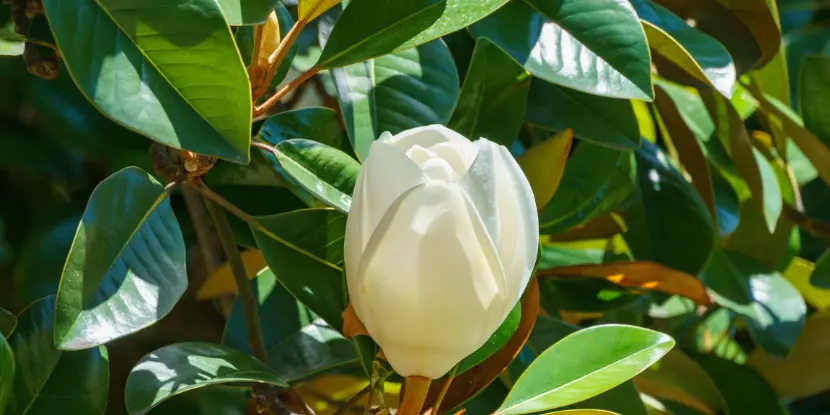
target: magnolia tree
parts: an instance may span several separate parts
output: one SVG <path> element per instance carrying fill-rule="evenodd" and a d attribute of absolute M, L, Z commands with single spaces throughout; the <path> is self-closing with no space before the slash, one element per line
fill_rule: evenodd
<path fill-rule="evenodd" d="M 813 415 L 829 409 L 821 394 L 830 387 L 825 365 L 813 358 L 826 352 L 826 309 L 830 304 L 830 221 L 830 85 L 829 30 L 821 27 L 823 2 L 757 0 L 4 0 L 0 13 L 0 126 L 0 412 L 7 415 L 104 414 L 494 414 L 562 413 L 572 415 L 725 414 Z"/>

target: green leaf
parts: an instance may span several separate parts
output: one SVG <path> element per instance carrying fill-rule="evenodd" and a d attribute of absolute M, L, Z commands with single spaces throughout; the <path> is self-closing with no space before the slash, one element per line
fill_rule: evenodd
<path fill-rule="evenodd" d="M 458 101 L 448 125 L 452 129 L 473 140 L 482 137 L 509 147 L 516 138 L 523 122 L 530 82 L 530 76 L 521 65 L 495 44 L 485 38 L 478 38 Z"/>
<path fill-rule="evenodd" d="M 290 183 L 300 187 L 328 205 L 344 213 L 348 213 L 351 202 L 351 195 L 355 185 L 360 168 L 360 164 L 355 160 L 345 153 L 337 149 L 314 141 L 303 139 L 292 139 L 279 142 L 272 152 L 262 151 L 265 156 L 279 173 Z"/>
<path fill-rule="evenodd" d="M 609 212 L 617 207 L 630 194 L 636 179 L 636 171 L 632 153 L 599 146 L 588 142 L 579 142 L 568 160 L 562 179 L 553 198 L 540 213 L 540 226 L 544 234 L 559 233 Z"/>
<path fill-rule="evenodd" d="M 260 382 L 278 386 L 289 386 L 265 364 L 248 355 L 231 348 L 209 343 L 189 342 L 165 346 L 143 357 L 130 372 L 125 387 L 125 399 L 128 412 L 132 415 L 141 415 L 150 411 L 153 407 L 174 396 L 198 388 L 223 383 Z"/>
<path fill-rule="evenodd" d="M 15 362 L 13 353 L 11 348 L 3 335 L 0 335 L 0 410 L 5 414 L 5 409 L 12 393 L 12 388 L 15 371 Z"/>
<path fill-rule="evenodd" d="M 179 415 L 183 414 L 196 415 L 250 415 L 245 412 L 251 396 L 251 389 L 229 385 L 223 385 L 219 384 L 196 389 L 186 394 L 176 395 L 157 406 L 151 411 L 152 415 Z"/>
<path fill-rule="evenodd" d="M 772 415 L 785 415 L 789 412 L 784 408 L 779 397 L 773 388 L 756 372 L 750 368 L 712 355 L 695 353 L 690 355 L 702 368 L 708 372 L 725 399 L 729 414 L 738 415 L 752 415 L 762 413 Z"/>
<path fill-rule="evenodd" d="M 528 100 L 527 119 L 530 123 L 556 131 L 561 131 L 571 128 L 575 137 L 596 144 L 618 149 L 630 150 L 640 147 L 639 129 L 634 111 L 629 101 L 608 98 L 588 94 L 562 87 L 537 79 L 532 82 Z"/>
<path fill-rule="evenodd" d="M 57 310 L 55 318 L 55 343 L 60 349 L 73 350 L 90 348 L 136 332 L 153 324 L 163 317 L 172 309 L 187 287 L 185 244 L 177 221 L 170 205 L 167 191 L 147 173 L 138 168 L 129 167 L 102 181 L 91 195 L 66 262 L 57 296 Z"/>
<path fill-rule="evenodd" d="M 290 382 L 295 382 L 325 370 L 355 362 L 357 358 L 354 345 L 336 330 L 318 319 L 304 327 L 298 332 L 286 338 L 281 342 L 268 350 L 269 366 L 282 377 Z"/>
<path fill-rule="evenodd" d="M 508 0 L 415 0 L 404 2 L 396 0 L 351 0 L 333 28 L 316 67 L 325 69 L 338 67 L 364 61 L 378 56 L 411 48 L 425 43 L 468 26 L 486 16 L 505 4 Z"/>
<path fill-rule="evenodd" d="M 537 209 L 542 209 L 547 205 L 555 194 L 563 176 L 567 161 L 573 142 L 572 132 L 569 128 L 529 148 L 520 155 L 517 160 L 529 183 L 534 196 Z"/>
<path fill-rule="evenodd" d="M 636 0 L 632 3 L 643 22 L 643 27 L 651 50 L 657 54 L 652 57 L 662 76 L 680 83 L 692 84 L 694 86 L 701 84 L 714 88 L 727 97 L 731 97 L 736 83 L 736 71 L 734 63 L 725 47 L 712 37 L 688 25 L 683 19 L 651 0 Z M 694 82 L 684 82 L 688 76 L 692 76 Z"/>
<path fill-rule="evenodd" d="M 312 322 L 313 317 L 277 280 L 273 272 L 269 269 L 265 269 L 249 282 L 258 300 L 258 311 L 265 348 L 273 347 L 298 332 L 305 326 Z M 222 344 L 250 354 L 245 319 L 241 300 L 238 296 L 233 303 L 225 325 L 225 329 L 222 338 Z M 282 376 L 286 376 L 284 372 L 279 372 Z"/>
<path fill-rule="evenodd" d="M 284 287 L 311 311 L 322 318 L 337 330 L 342 330 L 342 312 L 346 309 L 344 287 L 342 280 L 343 247 L 342 240 L 345 235 L 346 216 L 332 209 L 305 209 L 272 216 L 258 217 L 259 222 L 279 240 L 254 229 L 254 236 L 270 268 Z"/>
<path fill-rule="evenodd" d="M 824 289 L 830 289 L 830 249 L 827 249 L 818 259 L 815 264 L 815 267 L 810 277 L 810 283 L 812 286 Z"/>
<path fill-rule="evenodd" d="M 267 119 L 258 133 L 263 140 L 275 145 L 286 140 L 297 138 L 312 140 L 338 149 L 342 148 L 344 135 L 339 120 L 338 115 L 334 110 L 324 107 L 311 107 L 286 111 L 272 116 Z"/>
<path fill-rule="evenodd" d="M 55 413 L 57 407 L 61 413 L 72 414 L 104 414 L 107 404 L 109 381 L 109 360 L 106 349 L 102 346 L 86 350 L 69 352 L 56 349 L 53 340 L 55 308 L 55 296 L 48 296 L 32 304 L 20 313 L 18 326 L 8 340 L 15 357 L 15 375 L 12 387 L 12 394 L 8 402 L 4 415 L 34 415 Z"/>
<path fill-rule="evenodd" d="M 485 344 L 474 352 L 463 359 L 456 370 L 455 375 L 457 376 L 472 368 L 485 360 L 503 347 L 515 332 L 519 325 L 521 318 L 521 302 L 519 302 L 513 308 L 499 327 L 490 337 Z"/>
<path fill-rule="evenodd" d="M 329 9 L 338 4 L 341 0 L 297 0 L 298 8 L 298 18 L 307 21 L 313 20 Z"/>
<path fill-rule="evenodd" d="M 178 0 L 158 0 L 150 3 L 119 0 L 46 0 L 43 5 L 62 57 L 72 78 L 86 97 L 103 113 L 124 126 L 163 144 L 246 164 L 249 159 L 251 104 L 250 88 L 245 67 L 240 58 L 233 37 L 215 0 L 194 0 L 185 7 Z"/>
<path fill-rule="evenodd" d="M 632 326 L 606 325 L 583 329 L 564 338 L 543 352 L 528 368 L 516 382 L 505 401 L 495 415 L 521 414 L 563 407 L 600 394 L 624 382 L 649 367 L 669 351 L 674 345 L 674 340 L 666 334 Z M 551 372 L 550 367 L 557 367 Z"/>
<path fill-rule="evenodd" d="M 706 269 L 701 275 L 702 282 L 707 285 L 714 300 L 719 304 L 737 313 L 747 324 L 749 332 L 758 344 L 767 351 L 781 356 L 785 356 L 803 329 L 807 310 L 804 300 L 797 290 L 779 273 L 772 271 L 746 256 L 717 249 L 712 257 Z"/>
<path fill-rule="evenodd" d="M 671 164 L 666 154 L 650 143 L 644 142 L 642 148 L 636 151 L 638 186 L 632 198 L 625 210 L 629 230 L 623 235 L 636 259 L 654 261 L 666 266 L 695 276 L 705 265 L 714 247 L 716 233 L 708 210 L 697 192 Z"/>
<path fill-rule="evenodd" d="M 384 132 L 396 134 L 405 130 L 431 124 L 446 124 L 450 119 L 459 91 L 459 83 L 455 64 L 447 46 L 442 40 L 436 40 L 418 47 L 342 68 L 333 69 L 332 73 L 343 118 L 350 140 L 359 160 L 365 159 L 372 142 Z"/>
<path fill-rule="evenodd" d="M 278 0 L 217 0 L 220 8 L 228 24 L 234 26 L 249 25 L 253 25 L 265 22 L 270 14 L 277 6 Z"/>
<path fill-rule="evenodd" d="M 17 323 L 17 317 L 10 312 L 0 307 L 0 337 L 6 337 L 10 335 L 16 327 Z"/>
<path fill-rule="evenodd" d="M 830 29 L 814 25 L 809 25 L 793 30 L 787 32 L 785 36 L 786 49 L 785 47 L 788 80 L 788 84 L 792 86 L 790 89 L 790 100 L 789 104 L 796 110 L 800 110 L 800 79 L 802 70 L 801 67 L 807 56 L 814 55 L 821 55 L 827 46 L 830 45 Z M 787 103 L 787 101 L 783 100 L 773 94 L 772 96 L 782 102 Z"/>
<path fill-rule="evenodd" d="M 817 136 L 826 146 L 830 146 L 830 83 L 830 56 L 804 56 L 799 81 L 799 88 L 800 106 L 805 126 Z"/>
<path fill-rule="evenodd" d="M 580 402 L 569 405 L 562 409 L 586 409 L 593 408 L 615 412 L 628 415 L 646 415 L 646 410 L 635 387 L 634 382 L 629 380 L 605 392 Z M 526 346 L 533 352 L 533 359 L 550 347 L 569 335 L 576 332 L 579 328 L 549 317 L 539 316 Z"/>
<path fill-rule="evenodd" d="M 524 66 L 534 76 L 559 85 L 591 94 L 617 98 L 632 98 L 650 101 L 653 97 L 650 69 L 651 61 L 645 36 L 636 14 L 629 3 L 610 0 L 584 1 L 580 0 L 526 0 L 510 2 L 491 16 L 472 26 L 470 30 L 474 37 L 486 37 L 500 46 Z"/>
<path fill-rule="evenodd" d="M 16 33 L 14 29 L 14 23 L 10 20 L 7 22 L 0 20 L 1 25 L 0 26 L 0 56 L 15 56 L 22 55 L 25 47 L 25 37 L 22 36 Z M 7 8 L 1 13 L 7 14 Z"/>
<path fill-rule="evenodd" d="M 671 351 L 662 358 L 659 365 L 655 365 L 638 375 L 635 382 L 640 390 L 649 395 L 671 401 L 681 397 L 680 403 L 694 403 L 694 408 L 705 409 L 709 412 L 722 412 L 726 410 L 726 404 L 724 398 L 717 387 L 713 379 L 692 359 L 681 351 L 676 349 Z"/>

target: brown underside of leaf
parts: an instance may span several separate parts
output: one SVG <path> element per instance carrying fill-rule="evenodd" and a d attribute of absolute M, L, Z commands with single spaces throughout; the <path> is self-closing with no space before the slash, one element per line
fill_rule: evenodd
<path fill-rule="evenodd" d="M 342 314 L 343 322 L 343 337 L 349 338 L 361 335 L 370 336 L 365 326 L 355 312 L 351 303 L 350 302 Z"/>

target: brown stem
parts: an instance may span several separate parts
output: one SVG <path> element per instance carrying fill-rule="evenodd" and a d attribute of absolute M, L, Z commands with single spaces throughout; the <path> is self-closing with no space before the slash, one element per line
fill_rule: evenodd
<path fill-rule="evenodd" d="M 806 232 L 815 237 L 830 242 L 830 223 L 828 223 L 816 220 L 799 211 L 795 208 L 785 203 L 783 206 L 782 214 Z"/>
<path fill-rule="evenodd" d="M 440 407 L 443 400 L 446 395 L 458 369 L 459 365 L 457 363 L 449 374 L 446 380 L 443 385 L 441 390 L 433 406 L 431 413 L 431 415 L 436 415 L 440 414 Z"/>
<path fill-rule="evenodd" d="M 405 392 L 400 407 L 397 412 L 397 415 L 421 415 L 421 410 L 428 393 L 431 380 L 428 378 L 421 376 L 407 376 L 405 379 Z"/>
<path fill-rule="evenodd" d="M 224 251 L 229 261 L 242 305 L 248 342 L 254 356 L 263 363 L 267 363 L 267 351 L 265 347 L 258 312 L 258 301 L 250 286 L 245 267 L 236 244 L 232 229 L 226 215 L 225 211 L 221 209 L 218 203 L 208 202 L 207 207 L 212 218 Z"/>
<path fill-rule="evenodd" d="M 263 31 L 265 24 L 263 23 L 254 27 L 254 49 L 253 49 L 251 62 L 249 62 L 249 76 L 251 76 L 253 72 L 253 69 L 258 67 L 257 64 L 259 60 L 261 52 L 261 46 L 263 38 Z M 251 79 L 252 83 L 255 80 Z"/>
<path fill-rule="evenodd" d="M 181 189 L 184 201 L 194 227 L 198 246 L 204 261 L 206 269 L 206 274 L 209 275 L 221 265 L 220 260 L 221 255 L 217 255 L 214 242 L 216 237 L 215 233 L 211 227 L 202 197 L 192 187 L 186 186 Z"/>
<path fill-rule="evenodd" d="M 344 414 L 371 389 L 371 385 L 368 385 L 359 392 L 353 396 L 338 409 L 333 415 L 342 415 Z"/>
<path fill-rule="evenodd" d="M 317 68 L 311 68 L 292 81 L 288 84 L 284 86 L 260 105 L 256 106 L 253 111 L 253 118 L 263 115 L 286 95 L 298 86 L 316 74 L 320 70 Z"/>
<path fill-rule="evenodd" d="M 267 91 L 269 86 L 291 47 L 305 26 L 306 22 L 302 20 L 298 20 L 281 41 L 275 50 L 268 58 L 269 67 L 265 76 L 253 91 L 252 96 L 254 103 Z M 259 60 L 254 60 L 252 66 Z"/>

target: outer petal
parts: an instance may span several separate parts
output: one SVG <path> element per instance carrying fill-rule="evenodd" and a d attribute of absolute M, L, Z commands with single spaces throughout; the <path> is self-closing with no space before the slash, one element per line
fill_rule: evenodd
<path fill-rule="evenodd" d="M 356 278 L 362 254 L 374 230 L 391 205 L 406 191 L 429 180 L 421 169 L 401 151 L 388 143 L 376 141 L 371 146 L 364 164 L 358 175 L 349 214 L 347 219 L 344 254 L 347 278 Z"/>
<path fill-rule="evenodd" d="M 509 295 L 513 301 L 511 307 L 519 300 L 530 278 L 537 257 L 539 240 L 539 230 L 538 215 L 532 190 L 523 172 L 506 147 L 495 145 L 494 160 L 494 173 L 497 190 L 500 235 L 501 239 L 497 246 L 507 282 Z"/>
<path fill-rule="evenodd" d="M 462 359 L 482 345 L 503 320 L 503 311 L 507 300 L 502 273 L 495 251 L 472 204 L 458 185 L 434 180 L 406 193 L 387 214 L 377 229 L 365 251 L 358 281 L 349 279 L 349 289 L 356 312 L 395 370 L 403 376 L 420 375 L 435 379 L 441 376 Z"/>

